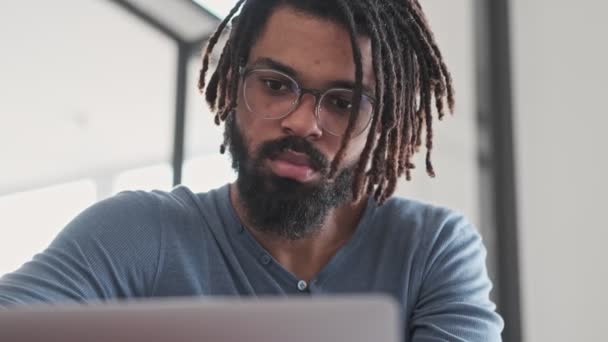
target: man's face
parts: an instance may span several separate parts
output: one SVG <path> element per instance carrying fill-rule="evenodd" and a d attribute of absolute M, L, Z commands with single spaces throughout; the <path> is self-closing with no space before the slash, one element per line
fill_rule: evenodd
<path fill-rule="evenodd" d="M 247 106 L 244 99 L 243 82 L 241 78 L 236 116 L 228 120 L 226 128 L 232 139 L 230 150 L 239 174 L 237 184 L 244 205 L 257 228 L 276 233 L 284 237 L 295 239 L 305 237 L 318 230 L 331 209 L 348 201 L 354 168 L 365 145 L 369 127 L 352 139 L 336 180 L 329 180 L 327 174 L 330 163 L 340 148 L 341 138 L 326 131 L 315 115 L 315 97 L 309 94 L 303 96 L 298 107 L 288 115 L 278 119 L 269 119 Z M 304 88 L 323 91 L 338 86 L 344 88 L 353 87 L 355 71 L 350 36 L 347 30 L 338 23 L 298 12 L 288 6 L 281 6 L 274 11 L 250 52 L 247 69 L 261 68 L 282 71 Z M 359 45 L 362 53 L 363 79 L 364 89 L 375 89 L 371 52 L 371 44 L 368 38 L 359 37 Z"/>

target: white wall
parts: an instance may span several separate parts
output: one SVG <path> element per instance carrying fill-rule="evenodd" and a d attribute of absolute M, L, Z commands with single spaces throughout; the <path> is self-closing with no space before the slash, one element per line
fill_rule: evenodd
<path fill-rule="evenodd" d="M 396 195 L 425 201 L 448 207 L 463 213 L 479 229 L 489 254 L 486 261 L 491 279 L 496 279 L 496 235 L 493 227 L 484 225 L 485 212 L 481 202 L 480 172 L 478 140 L 477 105 L 477 86 L 476 82 L 477 72 L 475 44 L 475 0 L 446 1 L 442 0 L 425 0 L 421 2 L 453 78 L 456 95 L 456 108 L 453 116 L 448 116 L 442 121 L 434 120 L 435 136 L 435 148 L 433 152 L 433 160 L 437 177 L 429 178 L 426 174 L 424 164 L 424 153 L 420 153 L 415 160 L 417 168 L 413 173 L 412 182 L 400 181 Z"/>
<path fill-rule="evenodd" d="M 477 161 L 477 141 L 475 68 L 473 0 L 446 1 L 442 0 L 425 0 L 422 4 L 454 80 L 456 95 L 456 109 L 453 116 L 448 116 L 442 121 L 434 120 L 435 136 L 435 148 L 433 152 L 433 159 L 437 177 L 433 179 L 427 177 L 424 164 L 425 150 L 421 150 L 415 161 L 417 166 L 411 182 L 402 181 L 397 190 L 397 195 L 431 202 L 458 210 L 464 213 L 483 233 L 486 227 L 481 227 L 481 216 L 479 210 L 479 190 L 478 186 L 479 168 Z"/>
<path fill-rule="evenodd" d="M 514 48 L 516 137 L 518 158 L 521 264 L 523 287 L 523 301 L 524 325 L 526 341 L 606 341 L 605 325 L 607 308 L 608 273 L 607 256 L 608 226 L 605 213 L 608 167 L 606 148 L 608 144 L 608 112 L 605 105 L 608 75 L 606 64 L 608 60 L 607 23 L 608 3 L 600 1 L 530 0 L 514 0 L 511 16 Z"/>

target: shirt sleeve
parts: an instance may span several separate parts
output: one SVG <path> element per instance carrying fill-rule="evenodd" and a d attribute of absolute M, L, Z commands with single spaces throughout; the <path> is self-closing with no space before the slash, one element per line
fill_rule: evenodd
<path fill-rule="evenodd" d="M 79 302 L 143 296 L 152 292 L 158 267 L 161 239 L 161 226 L 159 220 L 159 205 L 153 194 L 144 192 L 125 192 L 98 203 L 85 210 L 64 228 L 46 250 L 36 256 L 17 270 L 0 278 L 0 307 L 7 307 L 16 305 L 42 303 Z"/>
<path fill-rule="evenodd" d="M 481 238 L 476 229 L 459 215 L 449 215 L 440 222 L 430 219 L 438 229 L 429 229 L 425 242 L 428 248 L 428 254 L 422 274 L 419 296 L 410 321 L 411 341 L 416 342 L 462 341 L 473 342 L 488 342 L 501 341 L 501 334 L 504 324 L 502 319 L 495 311 L 495 306 L 489 297 L 492 286 L 488 276 L 485 263 L 486 251 Z"/>

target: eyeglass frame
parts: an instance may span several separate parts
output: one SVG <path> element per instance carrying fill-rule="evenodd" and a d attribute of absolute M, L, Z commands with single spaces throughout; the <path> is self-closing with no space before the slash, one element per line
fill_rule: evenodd
<path fill-rule="evenodd" d="M 311 88 L 305 88 L 301 86 L 299 82 L 289 75 L 278 70 L 266 67 L 240 67 L 239 71 L 243 85 L 243 98 L 246 106 L 250 112 L 257 114 L 251 108 L 247 100 L 245 82 L 245 78 L 254 72 L 273 72 L 285 77 L 294 83 L 299 91 L 298 96 L 292 104 L 291 109 L 287 113 L 277 117 L 267 117 L 263 115 L 261 116 L 267 120 L 280 120 L 290 115 L 297 110 L 304 95 L 308 93 L 312 95 L 315 99 L 314 114 L 318 126 L 331 135 L 337 137 L 343 137 L 345 134 L 337 134 L 327 129 L 321 125 L 319 114 L 322 101 L 327 94 L 328 93 L 334 91 L 346 91 L 353 92 L 353 89 L 336 87 L 323 90 Z M 375 98 L 362 92 L 362 96 L 368 97 L 372 106 L 372 111 L 367 123 L 362 127 L 360 132 L 352 135 L 353 138 L 363 134 L 370 124 L 371 124 L 375 110 Z"/>

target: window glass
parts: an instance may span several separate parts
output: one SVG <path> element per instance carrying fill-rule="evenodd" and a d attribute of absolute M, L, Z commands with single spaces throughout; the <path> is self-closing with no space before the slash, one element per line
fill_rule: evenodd
<path fill-rule="evenodd" d="M 232 182 L 236 179 L 236 175 L 232 169 L 229 158 L 218 153 L 214 154 L 206 155 L 190 159 L 185 163 L 183 184 L 187 185 L 190 189 L 196 192 L 205 192 L 222 186 L 228 183 Z"/>
<path fill-rule="evenodd" d="M 149 25 L 111 1 L 81 0 L 57 0 L 49 2 L 0 1 L 0 38 L 3 52 L 0 56 L 0 166 L 0 274 L 12 270 L 44 248 L 68 221 L 93 202 L 111 195 L 114 180 L 117 188 L 158 187 L 171 187 L 171 175 L 154 169 L 134 177 L 127 174 L 119 176 L 124 170 L 166 163 L 172 156 L 177 50 L 174 42 Z"/>
<path fill-rule="evenodd" d="M 17 193 L 0 197 L 0 233 L 2 237 L 0 241 L 0 275 L 14 270 L 27 261 L 34 255 L 44 250 L 56 235 L 80 212 L 96 201 L 96 191 L 94 182 L 90 180 L 84 180 L 25 192 Z"/>
<path fill-rule="evenodd" d="M 172 168 L 167 164 L 160 164 L 142 168 L 128 170 L 118 175 L 115 179 L 112 192 L 115 194 L 121 191 L 128 190 L 143 190 L 147 191 L 156 190 L 162 190 L 167 191 L 171 189 L 172 185 Z"/>
<path fill-rule="evenodd" d="M 0 195 L 41 186 L 69 182 L 77 179 L 101 177 L 141 165 L 149 165 L 170 160 L 172 150 L 175 94 L 176 48 L 173 42 L 141 20 L 110 1 L 82 1 L 59 0 L 51 2 L 32 3 L 15 1 L 0 1 L 0 39 L 4 53 L 0 57 L 0 154 L 2 158 L 2 176 L 0 180 Z"/>
<path fill-rule="evenodd" d="M 217 126 L 214 122 L 214 117 L 203 97 L 198 91 L 197 86 L 201 60 L 198 56 L 191 59 L 188 68 L 188 86 L 186 132 L 186 143 L 185 147 L 186 161 L 184 165 L 182 183 L 194 191 L 201 192 L 219 187 L 235 179 L 228 155 L 220 155 L 220 146 L 223 140 L 223 126 Z"/>

